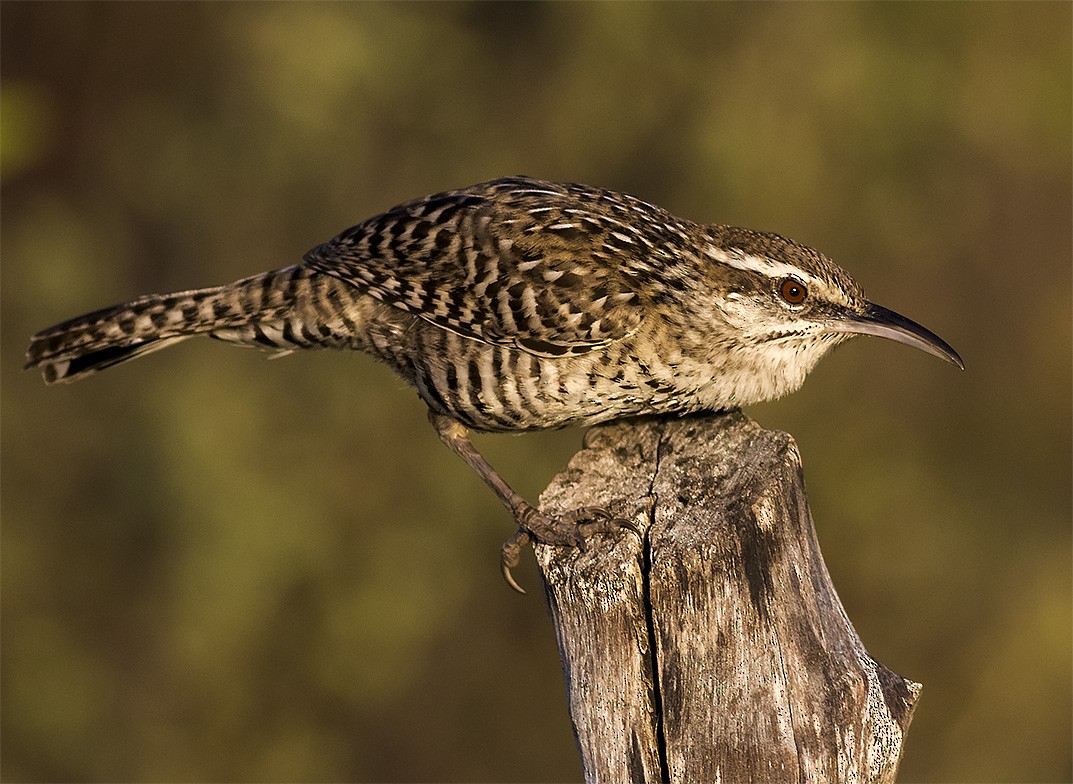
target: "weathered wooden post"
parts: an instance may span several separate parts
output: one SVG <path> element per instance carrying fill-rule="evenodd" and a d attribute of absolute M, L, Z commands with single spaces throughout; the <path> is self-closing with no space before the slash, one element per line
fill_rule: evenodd
<path fill-rule="evenodd" d="M 586 782 L 894 782 L 907 728 L 921 687 L 888 670 L 868 655 L 842 608 L 820 554 L 806 498 L 799 454 L 789 435 L 764 430 L 740 412 L 609 424 L 590 429 L 585 446 L 541 496 L 541 507 L 555 512 L 595 504 L 638 523 L 645 540 L 625 529 L 582 552 L 568 548 L 539 547 L 538 554 L 565 671 L 571 717 L 579 743 Z"/>

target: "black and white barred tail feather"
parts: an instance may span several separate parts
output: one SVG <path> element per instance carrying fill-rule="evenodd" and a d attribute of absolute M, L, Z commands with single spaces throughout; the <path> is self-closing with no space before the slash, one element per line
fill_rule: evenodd
<path fill-rule="evenodd" d="M 146 295 L 129 302 L 85 314 L 35 334 L 28 349 L 26 368 L 40 367 L 46 383 L 68 383 L 202 333 L 231 343 L 282 352 L 298 348 L 335 347 L 354 344 L 353 321 L 342 316 L 353 307 L 357 294 L 339 281 L 306 268 L 294 266 L 257 275 L 224 286 L 160 295 Z"/>

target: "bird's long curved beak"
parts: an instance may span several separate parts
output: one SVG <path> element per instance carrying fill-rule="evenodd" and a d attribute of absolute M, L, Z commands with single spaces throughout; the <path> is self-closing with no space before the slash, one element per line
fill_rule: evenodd
<path fill-rule="evenodd" d="M 956 351 L 948 344 L 934 333 L 917 323 L 893 311 L 869 302 L 863 313 L 849 313 L 844 317 L 827 324 L 827 330 L 833 332 L 872 335 L 886 338 L 924 351 L 947 361 L 964 370 L 964 362 Z"/>

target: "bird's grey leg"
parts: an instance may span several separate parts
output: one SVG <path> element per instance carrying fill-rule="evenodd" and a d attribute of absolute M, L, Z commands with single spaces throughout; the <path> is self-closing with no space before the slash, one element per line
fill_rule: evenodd
<path fill-rule="evenodd" d="M 608 531 L 624 526 L 633 527 L 628 521 L 616 520 L 607 510 L 597 507 L 582 507 L 556 517 L 547 516 L 515 492 L 478 451 L 469 439 L 467 429 L 453 418 L 430 411 L 429 419 L 443 442 L 458 455 L 480 476 L 512 514 L 518 525 L 518 531 L 503 545 L 501 560 L 504 577 L 514 590 L 525 593 L 512 577 L 510 569 L 518 564 L 521 550 L 533 540 L 546 544 L 576 546 L 584 551 L 586 538 L 596 533 Z"/>

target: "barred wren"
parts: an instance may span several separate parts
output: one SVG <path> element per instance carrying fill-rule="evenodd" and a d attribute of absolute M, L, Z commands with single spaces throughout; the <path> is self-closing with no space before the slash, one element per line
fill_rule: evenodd
<path fill-rule="evenodd" d="M 602 509 L 588 508 L 550 519 L 515 493 L 471 445 L 466 429 L 507 432 L 587 425 L 627 416 L 730 409 L 795 391 L 822 355 L 854 334 L 878 335 L 919 348 L 963 368 L 959 355 L 935 334 L 905 317 L 867 301 L 860 286 L 821 253 L 775 234 L 689 222 L 634 197 L 586 186 L 511 177 L 405 203 L 362 222 L 308 252 L 301 263 L 218 287 L 141 298 L 69 320 L 32 337 L 26 367 L 41 367 L 46 383 L 70 382 L 198 334 L 280 353 L 308 347 L 364 350 L 388 364 L 418 391 L 442 440 L 472 466 L 510 510 L 520 528 L 504 547 L 503 564 L 507 578 L 521 547 L 532 538 L 551 544 L 582 544 L 585 536 L 618 524 Z"/>

